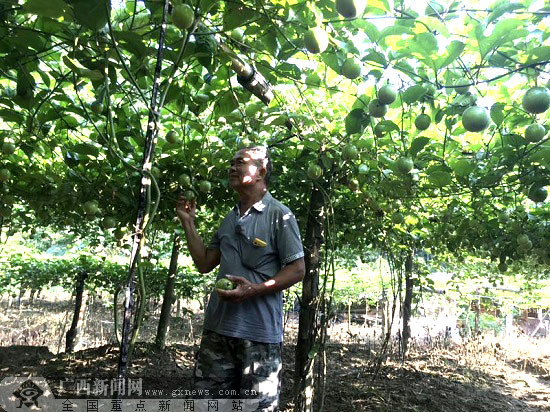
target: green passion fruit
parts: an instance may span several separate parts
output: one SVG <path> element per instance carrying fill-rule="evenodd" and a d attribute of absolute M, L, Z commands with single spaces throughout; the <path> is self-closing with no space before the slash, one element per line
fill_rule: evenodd
<path fill-rule="evenodd" d="M 340 15 L 346 18 L 354 18 L 362 14 L 366 6 L 367 0 L 336 0 L 335 3 L 336 9 Z"/>
<path fill-rule="evenodd" d="M 346 160 L 353 160 L 357 158 L 358 156 L 358 151 L 355 145 L 351 144 L 348 144 L 343 148 L 342 153 L 342 157 Z"/>
<path fill-rule="evenodd" d="M 528 198 L 534 202 L 538 203 L 540 202 L 544 202 L 549 194 L 545 188 L 538 185 L 533 185 L 530 189 L 528 193 Z"/>
<path fill-rule="evenodd" d="M 406 157 L 400 157 L 402 158 L 398 158 L 395 164 L 396 168 L 400 173 L 404 174 L 408 174 L 412 170 L 414 166 L 414 162 L 410 158 Z"/>
<path fill-rule="evenodd" d="M 236 288 L 236 285 L 229 279 L 224 277 L 217 280 L 215 284 L 215 289 L 228 290 L 232 290 Z"/>
<path fill-rule="evenodd" d="M 179 29 L 186 30 L 191 27 L 194 21 L 194 11 L 189 5 L 185 4 L 181 4 L 174 7 L 172 14 L 172 21 Z"/>
<path fill-rule="evenodd" d="M 484 130 L 489 126 L 490 120 L 487 110 L 481 107 L 477 106 L 472 106 L 465 110 L 462 116 L 462 124 L 464 128 L 468 131 L 473 132 L 480 132 Z"/>
<path fill-rule="evenodd" d="M 320 166 L 314 163 L 311 163 L 308 167 L 307 171 L 307 175 L 310 180 L 315 180 L 322 176 L 322 170 Z"/>
<path fill-rule="evenodd" d="M 396 100 L 397 96 L 397 92 L 393 86 L 389 84 L 386 84 L 379 89 L 377 95 L 378 99 L 382 104 L 389 105 L 393 103 Z"/>
<path fill-rule="evenodd" d="M 306 32 L 303 39 L 305 48 L 311 53 L 315 54 L 324 52 L 328 46 L 328 36 L 326 32 L 322 28 L 318 27 L 314 27 Z"/>
<path fill-rule="evenodd" d="M 355 79 L 360 76 L 361 72 L 361 66 L 359 62 L 354 58 L 350 58 L 346 59 L 342 66 L 342 74 L 347 78 L 351 80 Z"/>
<path fill-rule="evenodd" d="M 423 113 L 416 117 L 415 121 L 415 125 L 418 130 L 422 131 L 428 129 L 431 123 L 431 119 L 429 115 Z"/>
<path fill-rule="evenodd" d="M 369 115 L 375 118 L 382 118 L 387 113 L 388 107 L 387 105 L 383 104 L 378 98 L 374 99 L 369 102 L 368 111 Z"/>
<path fill-rule="evenodd" d="M 539 141 L 543 139 L 546 134 L 546 130 L 544 126 L 540 124 L 536 123 L 533 123 L 526 128 L 525 133 L 525 137 L 528 142 L 534 143 Z"/>
<path fill-rule="evenodd" d="M 547 88 L 541 87 L 533 87 L 527 91 L 523 97 L 522 101 L 522 105 L 524 110 L 532 114 L 537 114 L 545 112 L 550 106 L 550 94 Z"/>

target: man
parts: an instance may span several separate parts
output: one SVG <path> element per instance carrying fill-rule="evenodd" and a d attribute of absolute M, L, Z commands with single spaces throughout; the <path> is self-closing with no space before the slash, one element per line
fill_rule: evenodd
<path fill-rule="evenodd" d="M 177 207 L 177 213 L 184 229 L 190 253 L 200 273 L 208 273 L 220 264 L 217 278 L 226 277 L 235 283 L 236 289 L 227 291 L 216 289 L 212 294 L 205 314 L 204 327 L 200 348 L 197 354 L 194 375 L 195 388 L 205 390 L 210 398 L 224 397 L 229 393 L 237 394 L 242 398 L 259 398 L 259 411 L 277 411 L 280 388 L 283 307 L 282 302 L 282 291 L 303 279 L 305 271 L 303 247 L 301 242 L 297 223 L 291 211 L 272 197 L 268 190 L 272 166 L 267 150 L 261 146 L 239 150 L 233 157 L 229 171 L 229 184 L 239 195 L 238 204 L 225 218 L 209 245 L 205 246 L 194 226 L 196 204 L 180 198 Z"/>

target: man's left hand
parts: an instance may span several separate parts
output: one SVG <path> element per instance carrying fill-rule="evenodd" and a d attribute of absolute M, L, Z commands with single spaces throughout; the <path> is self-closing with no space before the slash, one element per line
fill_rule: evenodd
<path fill-rule="evenodd" d="M 249 281 L 243 277 L 238 276 L 226 275 L 227 278 L 236 284 L 236 288 L 232 290 L 227 290 L 215 289 L 222 300 L 231 302 L 235 303 L 239 303 L 251 298 L 257 295 L 256 284 Z"/>

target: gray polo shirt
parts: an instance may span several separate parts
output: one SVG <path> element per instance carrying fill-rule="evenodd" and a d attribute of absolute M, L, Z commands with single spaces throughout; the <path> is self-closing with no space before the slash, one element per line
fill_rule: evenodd
<path fill-rule="evenodd" d="M 270 280 L 283 266 L 304 256 L 299 230 L 295 217 L 289 209 L 276 200 L 267 192 L 262 199 L 240 218 L 238 205 L 226 216 L 208 247 L 221 250 L 221 260 L 217 279 L 226 275 L 242 276 L 255 284 Z M 211 295 L 205 316 L 204 329 L 211 330 L 223 335 L 267 343 L 282 343 L 282 322 L 283 314 L 282 291 L 250 299 L 240 303 L 233 303 L 220 300 L 215 290 Z"/>

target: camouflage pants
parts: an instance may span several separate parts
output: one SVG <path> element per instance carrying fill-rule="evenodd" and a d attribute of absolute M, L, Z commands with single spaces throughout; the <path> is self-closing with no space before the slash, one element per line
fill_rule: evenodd
<path fill-rule="evenodd" d="M 224 336 L 211 331 L 204 331 L 199 350 L 196 356 L 196 363 L 193 376 L 194 389 L 203 395 L 196 396 L 211 399 L 234 398 L 259 400 L 259 406 L 257 411 L 278 411 L 278 403 L 280 391 L 280 377 L 282 365 L 281 352 L 281 344 L 274 344 L 264 343 Z"/>

